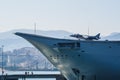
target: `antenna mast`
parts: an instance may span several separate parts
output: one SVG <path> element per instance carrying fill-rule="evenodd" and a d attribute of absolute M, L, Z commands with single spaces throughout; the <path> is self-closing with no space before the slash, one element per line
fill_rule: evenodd
<path fill-rule="evenodd" d="M 89 35 L 89 25 L 88 27 L 88 37 Z"/>
<path fill-rule="evenodd" d="M 36 34 L 36 23 L 34 23 L 34 34 Z"/>

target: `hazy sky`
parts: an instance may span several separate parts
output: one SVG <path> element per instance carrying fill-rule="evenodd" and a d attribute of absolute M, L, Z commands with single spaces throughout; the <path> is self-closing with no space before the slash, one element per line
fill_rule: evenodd
<path fill-rule="evenodd" d="M 120 0 L 0 0 L 0 32 L 1 32 L 14 29 L 33 29 L 34 27 L 34 23 L 35 21 L 37 25 L 37 29 L 44 30 L 64 30 L 72 32 L 77 33 L 87 34 L 88 28 L 89 25 L 90 29 L 90 34 L 96 34 L 99 32 L 105 35 L 110 33 L 113 32 L 120 32 Z"/>

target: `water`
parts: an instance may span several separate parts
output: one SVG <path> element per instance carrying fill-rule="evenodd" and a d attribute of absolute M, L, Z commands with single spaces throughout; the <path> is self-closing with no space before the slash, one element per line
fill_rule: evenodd
<path fill-rule="evenodd" d="M 25 79 L 28 80 L 57 80 L 54 78 L 50 78 L 46 79 L 42 78 L 34 78 L 36 79 L 32 78 L 34 79 Z M 20 79 L 18 80 L 22 80 L 24 79 Z"/>
<path fill-rule="evenodd" d="M 25 72 L 29 72 L 29 74 L 32 74 L 32 73 L 33 72 L 33 74 L 61 74 L 60 73 L 59 71 L 5 71 L 4 74 L 5 76 L 7 74 L 8 75 L 21 74 L 25 74 Z M 33 79 L 29 78 L 26 78 L 26 80 L 57 80 L 54 78 L 31 78 Z M 23 79 L 18 79 L 21 80 Z M 1 72 L 0 74 L 1 76 Z"/>

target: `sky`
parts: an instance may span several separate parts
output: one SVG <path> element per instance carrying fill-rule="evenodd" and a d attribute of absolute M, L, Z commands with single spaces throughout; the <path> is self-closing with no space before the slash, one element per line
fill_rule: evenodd
<path fill-rule="evenodd" d="M 106 35 L 107 35 L 113 32 L 120 32 L 120 0 L 0 0 L 0 32 L 2 32 L 15 29 L 34 29 L 34 23 L 36 23 L 37 29 L 40 30 L 63 30 L 68 31 L 74 33 L 88 34 L 88 26 L 89 28 L 89 34 L 94 35 L 100 32 L 101 34 Z"/>

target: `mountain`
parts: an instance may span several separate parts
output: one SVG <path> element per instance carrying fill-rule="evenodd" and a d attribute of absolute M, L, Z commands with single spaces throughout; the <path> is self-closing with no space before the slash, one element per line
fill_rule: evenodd
<path fill-rule="evenodd" d="M 0 33 L 0 45 L 4 45 L 4 49 L 5 51 L 9 50 L 18 49 L 24 47 L 33 47 L 31 44 L 22 38 L 18 36 L 17 36 L 13 33 L 18 32 L 20 32 L 34 34 L 34 31 L 33 30 L 23 29 L 19 29 L 17 30 L 13 30 L 5 32 Z M 38 30 L 37 29 L 36 34 L 46 36 L 52 37 L 61 38 L 69 37 L 70 33 L 71 35 L 72 33 L 66 31 L 60 30 L 46 31 Z"/>
<path fill-rule="evenodd" d="M 72 33 L 62 30 L 52 30 L 46 31 L 38 30 L 37 29 L 36 34 L 40 35 L 53 37 L 60 38 L 67 36 L 68 36 Z M 17 36 L 13 34 L 16 32 L 20 32 L 27 33 L 34 34 L 34 31 L 29 29 L 15 29 L 17 30 L 13 30 L 5 32 L 0 33 L 0 39 L 13 39 L 20 38 Z"/>
<path fill-rule="evenodd" d="M 114 32 L 109 35 L 102 38 L 102 39 L 109 40 L 117 40 L 118 41 L 119 40 L 120 42 L 120 33 L 118 32 Z"/>

